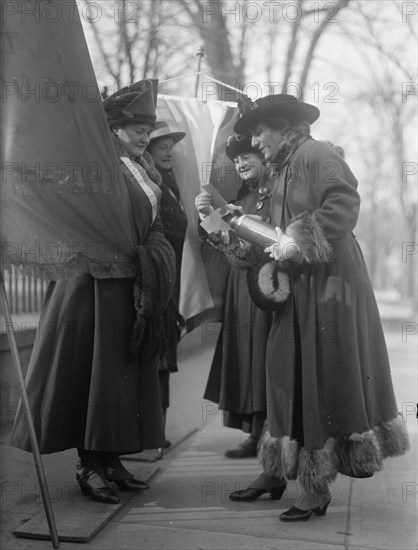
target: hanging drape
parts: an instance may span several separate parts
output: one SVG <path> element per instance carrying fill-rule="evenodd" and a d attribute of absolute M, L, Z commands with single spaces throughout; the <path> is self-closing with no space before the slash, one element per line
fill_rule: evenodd
<path fill-rule="evenodd" d="M 8 4 L 3 23 L 5 38 L 2 58 L 2 96 L 1 259 L 4 268 L 11 265 L 34 268 L 53 280 L 88 273 L 100 278 L 132 276 L 135 270 L 132 251 L 134 246 L 132 218 L 128 196 L 112 141 L 75 1 L 62 3 L 21 1 Z"/>

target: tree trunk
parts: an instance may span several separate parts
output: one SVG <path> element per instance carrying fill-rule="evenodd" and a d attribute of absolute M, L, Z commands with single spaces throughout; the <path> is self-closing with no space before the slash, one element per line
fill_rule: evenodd
<path fill-rule="evenodd" d="M 203 42 L 206 58 L 214 78 L 224 83 L 236 88 L 240 88 L 244 83 L 245 60 L 241 56 L 240 63 L 235 64 L 233 58 L 231 45 L 226 24 L 226 19 L 222 14 L 223 0 L 212 0 L 211 2 L 216 8 L 210 16 L 204 13 L 202 3 L 195 1 L 198 6 L 198 11 L 192 11 L 186 0 L 179 0 L 191 18 L 198 29 Z M 218 85 L 216 91 L 219 99 L 231 101 L 237 101 L 239 98 L 239 93 L 235 93 L 224 86 Z M 213 94 L 216 86 L 212 83 L 207 82 L 203 84 L 201 91 Z"/>
<path fill-rule="evenodd" d="M 287 50 L 287 52 L 283 82 L 283 88 L 286 88 L 290 80 L 292 72 L 292 67 L 294 60 L 298 44 L 298 35 L 302 19 L 300 16 L 292 25 L 292 31 L 291 36 Z M 301 8 L 303 1 L 304 0 L 298 0 L 298 4 L 301 10 Z"/>

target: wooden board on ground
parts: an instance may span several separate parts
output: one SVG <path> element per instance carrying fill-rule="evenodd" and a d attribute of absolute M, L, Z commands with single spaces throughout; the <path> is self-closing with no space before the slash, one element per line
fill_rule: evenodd
<path fill-rule="evenodd" d="M 52 504 L 58 535 L 60 541 L 85 543 L 91 540 L 129 501 L 136 493 L 118 491 L 120 498 L 120 503 L 114 505 L 95 502 L 82 495 L 78 487 L 66 498 Z M 14 535 L 25 538 L 51 540 L 45 512 L 43 511 L 13 531 Z M 139 479 L 147 481 L 159 470 L 158 466 L 150 464 L 142 467 L 140 471 L 134 473 Z"/>
<path fill-rule="evenodd" d="M 169 447 L 165 449 L 148 449 L 143 451 L 139 453 L 122 456 L 123 460 L 129 460 L 141 462 L 147 462 L 152 463 L 162 459 L 166 454 L 174 449 L 184 441 L 190 437 L 198 431 L 197 427 L 190 429 L 177 440 Z"/>

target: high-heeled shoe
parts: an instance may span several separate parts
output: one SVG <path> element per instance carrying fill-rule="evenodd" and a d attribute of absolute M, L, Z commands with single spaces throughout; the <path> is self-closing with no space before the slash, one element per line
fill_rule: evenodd
<path fill-rule="evenodd" d="M 142 490 L 149 489 L 150 487 L 148 483 L 144 481 L 138 480 L 134 478 L 129 478 L 131 479 L 126 479 L 122 480 L 114 479 L 110 480 L 118 486 L 120 490 L 130 492 L 136 492 Z"/>
<path fill-rule="evenodd" d="M 111 504 L 120 504 L 120 497 L 115 493 L 106 479 L 103 474 L 88 467 L 79 465 L 76 468 L 80 471 L 76 473 L 76 479 L 81 489 L 82 493 L 93 501 Z"/>
<path fill-rule="evenodd" d="M 293 506 L 288 510 L 279 516 L 280 521 L 289 522 L 301 521 L 305 521 L 309 520 L 312 515 L 321 516 L 325 516 L 328 507 L 331 501 L 329 500 L 322 505 L 315 508 L 307 510 L 302 510 L 297 508 Z"/>
<path fill-rule="evenodd" d="M 278 487 L 269 489 L 263 488 L 249 487 L 245 489 L 232 492 L 229 496 L 230 500 L 236 501 L 247 502 L 255 501 L 259 496 L 266 493 L 270 493 L 272 500 L 279 500 L 282 496 L 287 486 Z"/>

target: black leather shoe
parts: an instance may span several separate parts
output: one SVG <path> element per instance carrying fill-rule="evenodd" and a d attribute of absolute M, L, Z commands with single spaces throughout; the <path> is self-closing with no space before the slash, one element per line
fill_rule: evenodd
<path fill-rule="evenodd" d="M 234 459 L 241 458 L 248 458 L 257 456 L 257 452 L 258 438 L 250 436 L 242 443 L 235 449 L 229 450 L 225 452 L 225 457 Z"/>
<path fill-rule="evenodd" d="M 79 471 L 76 475 L 77 482 L 79 483 L 82 493 L 93 501 L 111 504 L 116 504 L 120 503 L 119 496 L 114 492 L 109 483 L 101 472 L 95 471 L 89 468 L 78 465 L 77 468 Z"/>
<path fill-rule="evenodd" d="M 279 500 L 282 496 L 287 486 L 282 486 L 277 488 L 267 489 L 261 489 L 253 487 L 249 487 L 245 489 L 232 492 L 229 496 L 230 500 L 236 501 L 247 502 L 255 501 L 259 496 L 266 493 L 270 493 L 273 500 Z"/>
<path fill-rule="evenodd" d="M 279 517 L 280 521 L 286 522 L 305 521 L 309 520 L 314 513 L 317 516 L 325 516 L 328 507 L 331 501 L 327 501 L 322 505 L 318 507 L 312 509 L 306 510 L 301 510 L 295 507 L 291 507 L 290 509 L 283 513 Z"/>
<path fill-rule="evenodd" d="M 121 480 L 110 480 L 118 486 L 120 490 L 130 492 L 136 492 L 142 490 L 148 489 L 150 488 L 148 483 L 144 481 L 138 480 L 134 478 L 129 479 Z"/>

